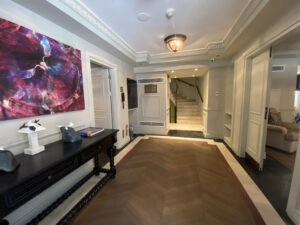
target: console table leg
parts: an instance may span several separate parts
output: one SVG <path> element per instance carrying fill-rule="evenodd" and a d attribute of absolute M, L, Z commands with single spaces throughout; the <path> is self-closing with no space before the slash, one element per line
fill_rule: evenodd
<path fill-rule="evenodd" d="M 116 171 L 114 163 L 115 150 L 114 147 L 111 147 L 107 149 L 107 154 L 110 160 L 110 171 L 112 174 L 112 178 L 114 178 L 116 174 Z"/>
<path fill-rule="evenodd" d="M 9 225 L 9 222 L 7 220 L 1 219 L 0 220 L 0 225 Z"/>
<path fill-rule="evenodd" d="M 99 158 L 99 157 L 97 154 L 94 158 L 94 167 L 93 171 L 96 176 L 98 176 L 100 173 Z"/>

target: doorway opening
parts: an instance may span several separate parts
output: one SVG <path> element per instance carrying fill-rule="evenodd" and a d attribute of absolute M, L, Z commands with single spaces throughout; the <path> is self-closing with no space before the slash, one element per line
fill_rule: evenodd
<path fill-rule="evenodd" d="M 259 170 L 263 170 L 263 166 L 268 154 L 277 157 L 277 153 L 271 150 L 277 149 L 282 152 L 291 153 L 296 152 L 298 144 L 298 124 L 295 120 L 296 115 L 299 114 L 300 108 L 298 101 L 298 91 L 296 90 L 298 66 L 300 65 L 300 27 L 272 45 L 272 49 L 267 49 L 254 56 L 247 59 L 246 67 L 248 91 L 245 95 L 248 106 L 245 117 L 247 121 L 245 128 L 245 149 L 246 157 L 250 157 L 256 163 Z M 289 168 L 293 167 L 293 160 L 285 159 L 282 163 L 290 164 Z"/>
<path fill-rule="evenodd" d="M 287 215 L 287 210 L 289 195 L 293 197 L 292 188 L 290 191 L 293 176 L 296 153 L 298 146 L 298 136 L 300 124 L 294 118 L 299 114 L 298 91 L 296 90 L 297 82 L 298 67 L 300 64 L 300 28 L 297 28 L 286 36 L 273 43 L 271 49 L 265 49 L 259 53 L 248 57 L 245 67 L 246 71 L 246 79 L 245 106 L 244 111 L 245 117 L 244 136 L 242 139 L 242 149 L 246 155 L 246 159 L 254 164 L 261 172 L 254 171 L 240 159 L 242 165 L 269 200 L 287 224 L 294 224 Z"/>
<path fill-rule="evenodd" d="M 270 73 L 271 77 L 269 109 L 266 140 L 266 155 L 276 160 L 292 172 L 294 167 L 296 153 L 298 145 L 299 121 L 300 117 L 296 117 L 300 110 L 299 91 L 297 88 L 297 74 L 300 74 L 300 55 L 297 51 L 300 53 L 300 37 L 291 39 L 291 36 L 290 38 L 273 47 L 273 56 Z"/>
<path fill-rule="evenodd" d="M 112 121 L 112 109 L 111 90 L 110 73 L 108 68 L 91 61 L 90 63 L 91 65 L 91 71 L 92 89 L 93 95 L 94 117 L 94 125 L 97 127 L 112 129 L 113 126 Z"/>
<path fill-rule="evenodd" d="M 168 85 L 169 101 L 169 130 L 203 131 L 202 111 L 203 105 L 202 88 L 202 76 L 207 73 L 207 68 L 194 68 L 192 69 L 188 69 L 176 70 L 168 71 L 169 79 Z"/>

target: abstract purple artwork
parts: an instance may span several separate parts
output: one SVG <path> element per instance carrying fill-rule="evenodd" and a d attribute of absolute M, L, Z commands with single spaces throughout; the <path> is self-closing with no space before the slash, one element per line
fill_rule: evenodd
<path fill-rule="evenodd" d="M 65 112 L 81 110 L 85 107 L 84 101 L 81 62 L 81 55 L 80 51 L 46 36 L 21 26 L 0 18 L 0 120 L 4 120 Z"/>

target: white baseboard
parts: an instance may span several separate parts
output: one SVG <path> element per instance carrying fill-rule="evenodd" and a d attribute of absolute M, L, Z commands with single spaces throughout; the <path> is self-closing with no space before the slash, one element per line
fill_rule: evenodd
<path fill-rule="evenodd" d="M 289 217 L 293 222 L 294 224 L 299 225 L 300 223 L 300 211 L 298 210 L 293 210 L 287 209 L 286 211 Z"/>

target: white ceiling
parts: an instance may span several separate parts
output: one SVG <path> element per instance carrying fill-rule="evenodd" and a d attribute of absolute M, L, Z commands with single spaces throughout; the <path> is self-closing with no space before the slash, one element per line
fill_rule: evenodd
<path fill-rule="evenodd" d="M 274 45 L 273 49 L 275 53 L 280 54 L 281 52 L 294 51 L 300 51 L 300 28 L 298 28 L 289 34 L 285 36 Z"/>
<path fill-rule="evenodd" d="M 269 26 L 283 10 L 287 11 L 295 0 L 270 0 L 111 0 L 107 1 L 101 0 L 47 0 L 43 1 L 37 0 L 12 0 L 62 27 L 117 57 L 140 68 L 165 65 L 169 70 L 174 68 L 174 65 L 191 64 L 200 66 L 224 64 L 235 54 Z M 175 33 L 183 33 L 187 35 L 187 40 L 182 51 L 174 53 L 166 49 L 163 40 L 165 36 Z M 136 15 L 141 12 L 146 12 L 150 14 L 150 19 L 145 22 L 138 21 Z M 175 15 L 170 21 L 166 18 L 165 13 L 168 7 L 175 7 Z M 212 58 L 216 58 L 216 62 L 210 63 Z"/>
<path fill-rule="evenodd" d="M 226 36 L 251 0 L 125 0 L 122 1 L 118 0 L 81 0 L 89 9 L 127 43 L 133 48 L 135 52 L 141 52 L 146 51 L 152 54 L 168 52 L 164 44 L 163 39 L 168 35 L 176 33 L 182 33 L 188 36 L 185 43 L 184 50 L 193 50 L 202 48 L 206 48 L 209 43 L 219 42 L 224 40 Z M 141 12 L 146 12 L 150 14 L 150 19 L 144 23 L 137 20 L 137 14 Z M 170 19 L 166 18 L 165 13 L 168 8 L 175 8 L 175 15 Z"/>
<path fill-rule="evenodd" d="M 278 42 L 273 45 L 273 52 L 274 58 L 299 58 L 300 60 L 300 28 L 298 28 L 294 30 L 289 34 L 285 36 L 280 40 L 276 41 Z"/>
<path fill-rule="evenodd" d="M 208 68 L 206 67 L 197 67 L 195 71 L 195 68 L 187 69 L 173 70 L 167 71 L 167 74 L 169 74 L 171 78 L 176 78 L 193 77 L 200 77 L 204 75 L 208 72 Z"/>

